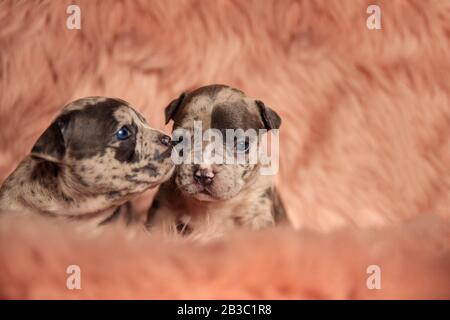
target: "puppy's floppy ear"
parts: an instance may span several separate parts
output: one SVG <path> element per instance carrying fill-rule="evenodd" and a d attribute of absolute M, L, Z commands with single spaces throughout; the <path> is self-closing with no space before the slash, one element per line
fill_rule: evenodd
<path fill-rule="evenodd" d="M 265 106 L 263 102 L 258 100 L 255 101 L 262 119 L 266 129 L 270 130 L 273 129 L 278 129 L 281 125 L 281 119 L 277 113 L 270 108 Z"/>
<path fill-rule="evenodd" d="M 176 99 L 172 100 L 169 104 L 165 109 L 165 124 L 167 124 L 172 118 L 173 120 L 176 114 L 180 109 L 186 96 L 186 92 L 184 92 Z"/>
<path fill-rule="evenodd" d="M 39 138 L 33 147 L 31 151 L 31 157 L 52 162 L 61 162 L 63 159 L 66 152 L 65 142 L 63 133 L 67 125 L 68 118 L 63 116 L 56 119 L 45 131 Z"/>

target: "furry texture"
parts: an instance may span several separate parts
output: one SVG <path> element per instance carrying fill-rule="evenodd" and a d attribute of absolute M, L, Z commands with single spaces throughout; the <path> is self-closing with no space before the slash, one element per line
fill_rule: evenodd
<path fill-rule="evenodd" d="M 1 222 L 0 295 L 4 297 L 132 297 L 355 297 L 449 297 L 448 231 L 439 229 L 450 224 L 450 70 L 450 1 L 377 1 L 382 10 L 382 30 L 367 30 L 366 25 L 366 8 L 372 1 L 185 1 L 79 1 L 82 15 L 82 30 L 69 30 L 65 28 L 67 2 L 4 1 L 0 3 L 0 181 L 4 180 L 24 156 L 61 106 L 73 99 L 89 95 L 118 96 L 128 101 L 147 117 L 151 125 L 163 129 L 163 108 L 183 90 L 211 83 L 226 83 L 262 100 L 282 116 L 280 189 L 290 217 L 297 228 L 316 232 L 300 234 L 271 231 L 259 234 L 244 234 L 213 247 L 161 245 L 156 238 L 125 242 L 120 233 L 110 234 L 108 239 L 86 240 L 76 234 L 68 234 L 44 222 L 13 220 Z M 361 266 L 369 261 L 369 257 L 378 257 L 400 271 L 389 274 L 385 289 L 375 292 L 349 291 L 353 283 L 364 284 Z M 65 275 L 65 263 L 72 260 L 75 247 L 79 253 L 77 262 L 93 282 L 80 293 L 67 292 L 60 282 Z M 426 213 L 440 217 L 439 222 L 423 224 L 419 238 L 400 223 Z M 332 269 L 343 270 L 338 277 L 311 278 L 311 271 Z M 267 277 L 278 263 L 286 268 L 280 277 L 284 282 L 268 282 Z M 136 205 L 144 210 L 152 200 L 149 192 Z M 335 230 L 341 227 L 362 229 L 347 234 Z M 370 232 L 370 241 L 365 240 L 363 228 L 380 228 Z M 89 257 L 100 255 L 102 270 Z M 110 252 L 104 249 L 118 247 L 121 251 Z M 200 260 L 207 268 L 194 267 Z"/>
<path fill-rule="evenodd" d="M 395 298 L 410 299 L 427 298 L 450 299 L 449 285 L 450 281 L 450 226 L 434 218 L 428 217 L 406 224 L 375 231 L 340 230 L 324 235 L 314 232 L 298 232 L 276 228 L 258 233 L 241 233 L 230 236 L 226 241 L 201 245 L 184 242 L 168 242 L 155 235 L 136 234 L 132 237 L 127 236 L 123 229 L 111 230 L 101 236 L 88 238 L 63 225 L 52 225 L 38 219 L 4 219 L 0 227 L 0 298 L 89 299 L 93 298 L 108 299 L 277 299 L 388 299 Z M 81 268 L 81 290 L 68 290 L 66 286 L 67 267 L 75 264 Z M 368 278 L 367 267 L 375 264 L 381 268 L 381 290 L 368 290 L 366 283 Z"/>

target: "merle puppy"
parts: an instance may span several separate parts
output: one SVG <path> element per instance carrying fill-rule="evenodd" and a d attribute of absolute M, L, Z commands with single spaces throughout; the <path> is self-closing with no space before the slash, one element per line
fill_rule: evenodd
<path fill-rule="evenodd" d="M 173 164 L 170 157 L 172 147 L 170 137 L 157 130 L 150 128 L 145 119 L 126 102 L 122 100 L 104 97 L 87 97 L 75 101 L 65 106 L 61 112 L 35 143 L 30 153 L 4 182 L 0 189 L 0 212 L 16 212 L 20 214 L 38 213 L 49 216 L 66 218 L 78 221 L 82 220 L 96 226 L 116 219 L 120 216 L 130 220 L 132 216 L 128 201 L 138 194 L 163 182 L 169 178 L 173 170 Z"/>
<path fill-rule="evenodd" d="M 244 227 L 255 230 L 267 227 L 286 220 L 285 211 L 278 193 L 274 186 L 274 176 L 260 174 L 261 162 L 250 163 L 247 158 L 245 163 L 224 164 L 216 163 L 203 159 L 202 163 L 184 163 L 177 165 L 173 177 L 161 186 L 149 210 L 147 225 L 151 230 L 159 230 L 166 234 L 174 235 L 178 234 L 198 239 L 208 239 L 220 236 L 236 228 Z M 166 121 L 174 120 L 173 130 L 183 129 L 191 133 L 190 137 L 194 137 L 194 121 L 201 121 L 203 133 L 208 129 L 215 129 L 225 134 L 227 129 L 257 130 L 264 129 L 269 130 L 278 129 L 282 122 L 277 113 L 260 101 L 246 96 L 242 91 L 223 85 L 210 85 L 182 95 L 170 103 L 165 109 Z M 240 153 L 246 155 L 251 148 L 261 142 L 260 137 L 254 140 L 245 140 L 233 141 L 231 146 L 224 138 L 223 150 L 236 156 Z M 201 147 L 204 152 L 209 144 L 203 143 Z"/>

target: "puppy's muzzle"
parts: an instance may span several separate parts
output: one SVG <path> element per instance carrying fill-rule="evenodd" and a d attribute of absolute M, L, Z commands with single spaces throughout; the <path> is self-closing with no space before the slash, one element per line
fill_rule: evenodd
<path fill-rule="evenodd" d="M 170 157 L 172 152 L 172 140 L 170 136 L 163 134 L 161 134 L 157 136 L 156 141 L 158 142 L 165 147 L 163 152 L 161 152 L 157 150 L 156 155 L 154 159 L 161 162 Z"/>
<path fill-rule="evenodd" d="M 205 169 L 197 169 L 194 174 L 194 178 L 196 182 L 204 186 L 210 185 L 213 182 L 214 174 L 211 170 Z"/>
<path fill-rule="evenodd" d="M 171 147 L 172 147 L 172 140 L 170 136 L 163 134 L 161 135 L 160 135 L 159 139 L 160 143 L 164 145 L 164 146 Z"/>

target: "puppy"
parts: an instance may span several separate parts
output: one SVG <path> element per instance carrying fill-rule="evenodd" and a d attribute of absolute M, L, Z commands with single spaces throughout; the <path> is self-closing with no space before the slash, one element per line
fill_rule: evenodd
<path fill-rule="evenodd" d="M 0 212 L 15 212 L 23 214 L 38 213 L 45 215 L 85 221 L 90 225 L 101 225 L 116 219 L 120 216 L 131 218 L 130 205 L 126 202 L 134 196 L 167 180 L 173 172 L 173 164 L 170 157 L 172 145 L 170 137 L 157 130 L 150 128 L 145 119 L 123 100 L 104 97 L 87 97 L 75 101 L 65 106 L 61 112 L 35 143 L 30 153 L 0 187 Z"/>
<path fill-rule="evenodd" d="M 147 227 L 170 235 L 181 234 L 196 239 L 208 239 L 221 236 L 231 230 L 241 227 L 245 227 L 256 230 L 267 227 L 286 220 L 285 211 L 280 198 L 273 184 L 273 176 L 260 174 L 261 163 L 249 163 L 247 157 L 245 162 L 236 164 L 213 163 L 204 159 L 199 163 L 184 163 L 177 165 L 173 177 L 161 186 L 148 212 Z M 225 134 L 228 129 L 256 130 L 263 129 L 270 130 L 279 128 L 282 120 L 273 110 L 267 107 L 260 101 L 247 97 L 242 91 L 223 85 L 209 85 L 188 93 L 183 93 L 179 98 L 172 101 L 165 109 L 166 125 L 172 118 L 174 121 L 173 130 L 184 129 L 193 136 L 195 121 L 201 121 L 203 133 L 208 129 L 213 129 Z M 224 142 L 222 153 L 228 152 L 232 154 L 246 152 L 261 141 L 259 137 L 256 141 L 232 141 L 233 145 Z M 209 146 L 203 143 L 201 147 L 204 152 Z M 195 153 L 192 147 L 191 152 Z"/>

